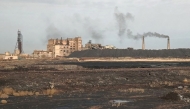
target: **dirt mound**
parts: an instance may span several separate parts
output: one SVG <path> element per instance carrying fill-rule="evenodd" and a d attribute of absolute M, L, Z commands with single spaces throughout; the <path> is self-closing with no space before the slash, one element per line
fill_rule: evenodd
<path fill-rule="evenodd" d="M 161 98 L 166 100 L 179 101 L 180 99 L 180 97 L 178 93 L 174 92 L 169 92 L 169 93 L 162 97 Z"/>

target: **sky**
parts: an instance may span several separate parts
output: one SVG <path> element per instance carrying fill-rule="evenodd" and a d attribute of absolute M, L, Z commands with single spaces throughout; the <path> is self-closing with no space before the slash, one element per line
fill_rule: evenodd
<path fill-rule="evenodd" d="M 170 37 L 170 43 L 172 49 L 181 48 L 190 48 L 190 13 L 189 15 L 190 7 L 190 0 L 0 0 L 0 53 L 3 53 L 7 51 L 14 52 L 15 47 L 17 39 L 17 32 L 19 28 L 23 36 L 23 48 L 24 52 L 31 54 L 35 50 L 46 50 L 47 44 L 48 39 L 53 38 L 69 38 L 78 36 L 82 37 L 83 45 L 92 39 L 92 43 L 100 43 L 103 45 L 113 45 L 119 48 L 123 48 L 132 47 L 136 49 L 141 49 L 142 42 L 141 38 L 135 38 L 135 36 L 141 36 L 145 33 L 150 32 L 155 33 L 155 32 L 161 35 L 165 35 Z M 152 36 L 145 38 L 145 49 L 166 49 L 167 45 L 167 38 L 161 38 Z M 130 29 L 130 36 L 128 33 Z"/>

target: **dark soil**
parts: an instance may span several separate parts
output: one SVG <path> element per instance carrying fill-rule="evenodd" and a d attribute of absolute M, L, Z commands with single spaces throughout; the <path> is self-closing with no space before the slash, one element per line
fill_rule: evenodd
<path fill-rule="evenodd" d="M 180 99 L 179 94 L 175 92 L 169 92 L 169 93 L 162 97 L 162 99 L 174 101 L 179 101 Z"/>
<path fill-rule="evenodd" d="M 190 70 L 189 63 L 149 63 L 145 62 L 137 63 L 134 62 L 130 63 L 94 63 L 92 62 L 90 63 L 57 62 L 52 64 L 61 65 L 65 64 L 70 65 L 76 64 L 83 66 L 106 66 L 107 69 L 100 68 L 86 67 L 85 69 L 75 70 L 50 70 L 42 69 L 38 70 L 38 68 L 32 69 L 31 68 L 32 65 L 24 68 L 24 69 L 29 68 L 26 70 L 22 70 L 22 68 L 18 70 L 0 71 L 0 90 L 7 86 L 11 87 L 17 91 L 40 91 L 49 87 L 49 82 L 55 83 L 55 89 L 59 90 L 59 93 L 50 97 L 42 95 L 38 96 L 25 96 L 21 97 L 11 96 L 7 99 L 8 103 L 6 104 L 0 104 L 0 109 L 16 109 L 14 108 L 23 109 L 76 109 L 80 108 L 87 109 L 92 109 L 96 107 L 95 109 L 116 109 L 114 108 L 123 109 L 186 109 L 190 108 L 190 106 L 188 103 L 181 101 L 176 97 L 176 93 L 184 94 L 189 95 L 188 89 L 189 90 L 190 83 L 183 83 L 184 78 L 190 79 Z M 110 100 L 129 100 L 130 102 L 122 104 L 118 107 L 114 106 L 110 103 Z M 152 65 L 162 65 L 162 67 L 147 67 L 143 68 L 141 65 L 145 65 L 149 66 Z M 181 86 L 187 86 L 186 90 L 176 88 L 180 85 Z M 125 65 L 134 67 L 128 67 L 114 68 L 114 66 L 123 66 Z M 46 62 L 46 65 L 51 65 L 51 62 Z M 161 100 L 161 97 L 166 98 Z M 34 64 L 37 65 L 38 63 Z M 175 93 L 168 93 L 173 92 Z"/>

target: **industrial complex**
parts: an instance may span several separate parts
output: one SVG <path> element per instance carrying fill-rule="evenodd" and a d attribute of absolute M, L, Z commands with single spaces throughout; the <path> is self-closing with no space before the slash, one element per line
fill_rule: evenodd
<path fill-rule="evenodd" d="M 5 52 L 5 54 L 0 54 L 0 59 L 15 59 L 24 58 L 28 58 L 31 56 L 29 54 L 25 54 L 23 50 L 23 37 L 20 30 L 18 30 L 17 35 L 18 35 L 17 38 L 16 45 L 14 51 L 14 53 L 10 53 L 9 51 Z"/>
<path fill-rule="evenodd" d="M 85 45 L 84 47 L 82 44 L 82 39 L 81 37 L 77 37 L 71 38 L 62 39 L 62 37 L 55 39 L 49 39 L 47 43 L 47 49 L 45 50 L 34 50 L 32 54 L 31 55 L 27 54 L 24 53 L 23 46 L 23 35 L 22 35 L 20 30 L 18 30 L 17 34 L 17 38 L 16 45 L 14 51 L 14 53 L 11 53 L 8 51 L 3 54 L 0 54 L 0 59 L 14 59 L 25 58 L 29 59 L 42 58 L 55 58 L 68 56 L 72 53 L 76 51 L 79 51 L 91 49 L 116 49 L 115 46 L 111 45 L 102 46 L 101 44 L 96 44 L 91 42 L 93 41 L 89 40 Z"/>
<path fill-rule="evenodd" d="M 183 57 L 189 57 L 190 50 L 188 49 L 174 49 L 170 50 L 170 40 L 169 36 L 163 37 L 168 39 L 167 40 L 167 47 L 166 49 L 158 50 L 146 50 L 145 47 L 145 36 L 142 36 L 142 49 L 134 49 L 131 47 L 129 47 L 125 49 L 117 49 L 115 46 L 111 45 L 107 45 L 103 46 L 102 44 L 98 43 L 94 43 L 90 40 L 83 46 L 82 42 L 83 42 L 81 37 L 80 36 L 72 38 L 67 38 L 63 39 L 62 37 L 54 39 L 49 39 L 47 43 L 47 49 L 45 50 L 34 50 L 32 54 L 31 55 L 27 54 L 24 53 L 23 46 L 23 37 L 20 30 L 18 30 L 17 37 L 16 45 L 14 51 L 14 52 L 15 53 L 5 52 L 5 54 L 0 54 L 0 59 L 17 59 L 24 58 L 29 59 L 48 58 L 52 58 L 71 57 L 75 57 L 79 58 L 84 57 L 136 57 L 142 57 L 146 58 L 151 57 L 176 57 L 174 58 Z"/>
<path fill-rule="evenodd" d="M 100 44 L 96 44 L 92 43 L 91 39 L 88 43 L 86 43 L 84 47 L 82 44 L 82 38 L 80 37 L 74 37 L 76 38 L 71 38 L 61 39 L 63 38 L 57 39 L 49 39 L 48 42 L 47 46 L 47 50 L 34 50 L 33 55 L 34 58 L 45 58 L 43 57 L 49 58 L 53 58 L 69 56 L 72 53 L 76 51 L 80 51 L 92 49 L 117 49 L 114 46 L 110 45 L 103 46 Z"/>
<path fill-rule="evenodd" d="M 103 45 L 99 43 L 94 43 L 90 40 L 85 44 L 83 45 L 82 37 L 78 36 L 73 38 L 56 38 L 48 39 L 45 50 L 34 50 L 32 54 L 30 55 L 24 52 L 27 48 L 23 46 L 23 36 L 18 29 L 16 45 L 13 53 L 7 52 L 0 54 L 0 71 L 1 75 L 0 80 L 0 105 L 5 107 L 12 108 L 20 106 L 25 106 L 24 109 L 28 108 L 28 105 L 34 104 L 34 108 L 47 107 L 47 109 L 52 106 L 53 109 L 56 103 L 58 105 L 62 104 L 68 107 L 68 103 L 72 109 L 73 103 L 79 103 L 76 107 L 91 109 L 102 109 L 100 108 L 94 108 L 94 103 L 96 103 L 103 108 L 115 107 L 120 108 L 130 108 L 135 106 L 139 106 L 139 109 L 144 106 L 151 107 L 151 109 L 158 105 L 170 105 L 172 99 L 177 103 L 182 105 L 190 103 L 190 97 L 186 95 L 190 95 L 190 89 L 188 85 L 190 82 L 190 62 L 190 49 L 170 49 L 170 40 L 169 36 L 160 37 L 167 39 L 166 48 L 158 50 L 149 50 L 145 48 L 145 44 L 146 40 L 144 40 L 150 36 L 145 35 L 138 38 L 142 40 L 142 49 L 133 49 L 133 47 L 129 47 L 124 49 L 119 49 L 112 45 Z M 128 102 L 123 104 L 113 104 L 116 100 L 122 102 L 129 99 L 130 97 L 132 105 L 131 106 Z M 89 105 L 85 107 L 82 107 L 80 102 L 87 103 L 91 102 L 93 106 Z M 68 101 L 69 98 L 72 101 Z M 44 103 L 40 103 L 44 100 Z"/>

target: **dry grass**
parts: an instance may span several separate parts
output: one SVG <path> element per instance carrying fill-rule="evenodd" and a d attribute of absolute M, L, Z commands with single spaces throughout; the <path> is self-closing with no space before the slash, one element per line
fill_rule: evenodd
<path fill-rule="evenodd" d="M 131 93 L 134 92 L 139 93 L 137 92 L 141 93 L 144 93 L 144 89 L 136 88 L 130 88 L 127 90 Z"/>
<path fill-rule="evenodd" d="M 20 96 L 27 96 L 28 95 L 28 91 L 20 91 L 18 92 Z"/>
<path fill-rule="evenodd" d="M 7 98 L 10 96 L 8 95 L 19 96 L 31 96 L 36 95 L 37 96 L 41 94 L 39 92 L 25 91 L 18 91 L 18 92 L 14 90 L 14 89 L 9 87 L 5 87 L 5 89 L 4 87 L 2 91 L 0 91 L 0 98 Z M 46 89 L 48 90 L 43 90 L 42 93 L 42 95 L 46 95 L 50 96 L 50 97 L 58 92 L 58 90 L 54 89 Z"/>
<path fill-rule="evenodd" d="M 92 106 L 88 109 L 101 109 L 103 107 L 99 106 Z"/>
<path fill-rule="evenodd" d="M 190 79 L 184 78 L 183 82 L 185 83 L 189 83 L 190 81 Z"/>
<path fill-rule="evenodd" d="M 155 82 L 149 83 L 150 88 L 151 87 L 155 87 L 168 86 L 175 86 L 173 85 L 180 83 L 178 82 L 165 81 L 158 81 L 160 82 Z"/>
<path fill-rule="evenodd" d="M 41 94 L 39 92 L 35 92 L 36 97 L 37 96 Z"/>
<path fill-rule="evenodd" d="M 9 87 L 4 87 L 6 88 L 3 88 L 2 92 L 8 95 L 12 95 L 14 91 L 13 89 Z"/>
<path fill-rule="evenodd" d="M 0 98 L 7 98 L 10 97 L 6 94 L 1 94 Z"/>
<path fill-rule="evenodd" d="M 51 89 L 50 94 L 51 95 L 53 95 L 57 93 L 58 91 L 55 89 Z"/>
<path fill-rule="evenodd" d="M 43 95 L 47 95 L 47 90 L 43 90 L 42 93 Z"/>
<path fill-rule="evenodd" d="M 43 95 L 53 95 L 57 93 L 59 91 L 55 89 L 46 89 L 48 90 L 43 90 Z"/>
<path fill-rule="evenodd" d="M 28 94 L 30 96 L 34 95 L 35 94 L 31 91 L 29 91 Z"/>
<path fill-rule="evenodd" d="M 39 92 L 35 92 L 35 93 L 31 91 L 21 91 L 15 92 L 14 90 L 13 95 L 14 96 L 30 96 L 37 95 L 37 96 L 41 94 Z"/>
<path fill-rule="evenodd" d="M 5 100 L 1 100 L 2 105 L 3 104 L 6 104 L 8 102 Z"/>
<path fill-rule="evenodd" d="M 141 88 L 130 88 L 128 89 L 120 89 L 117 91 L 122 92 L 137 93 L 144 93 L 145 90 Z"/>
<path fill-rule="evenodd" d="M 19 96 L 21 95 L 17 92 L 13 92 L 13 96 Z"/>
<path fill-rule="evenodd" d="M 47 89 L 46 91 L 47 93 L 45 94 L 50 95 L 51 95 L 51 89 Z"/>

